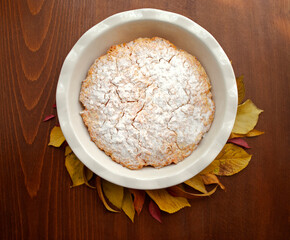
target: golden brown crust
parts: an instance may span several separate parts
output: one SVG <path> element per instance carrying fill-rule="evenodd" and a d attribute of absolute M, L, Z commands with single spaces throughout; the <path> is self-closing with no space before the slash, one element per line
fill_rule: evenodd
<path fill-rule="evenodd" d="M 98 58 L 88 71 L 88 75 L 81 86 L 80 100 L 86 108 L 81 114 L 84 122 L 87 127 L 92 140 L 102 150 L 116 162 L 130 169 L 138 169 L 150 165 L 157 168 L 179 162 L 190 155 L 212 123 L 214 116 L 214 105 L 210 90 L 211 86 L 205 71 L 197 59 L 183 50 L 179 50 L 169 41 L 156 37 L 152 39 L 144 38 L 137 39 L 129 43 L 112 46 L 105 55 Z M 181 69 L 187 86 L 182 86 L 179 74 Z M 165 76 L 167 70 L 172 76 L 165 80 L 161 80 Z M 191 124 L 197 124 L 197 128 L 192 128 Z M 176 74 L 169 71 L 176 68 Z M 167 85 L 174 77 L 172 85 Z M 161 76 L 161 79 L 156 78 L 156 74 Z M 161 55 L 156 57 L 156 53 Z"/>

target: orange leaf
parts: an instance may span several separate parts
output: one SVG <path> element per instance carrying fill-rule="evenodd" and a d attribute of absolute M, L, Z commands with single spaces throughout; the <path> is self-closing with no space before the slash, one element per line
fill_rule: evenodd
<path fill-rule="evenodd" d="M 183 197 L 189 199 L 194 199 L 196 198 L 209 196 L 213 194 L 216 191 L 217 187 L 216 187 L 211 191 L 207 193 L 197 194 L 188 192 L 177 186 L 174 186 L 167 189 L 167 191 L 172 195 L 176 197 Z"/>
<path fill-rule="evenodd" d="M 142 210 L 144 204 L 145 198 L 145 191 L 138 190 L 134 189 L 130 189 L 130 191 L 134 196 L 134 207 L 138 215 L 139 215 Z"/>
<path fill-rule="evenodd" d="M 97 175 L 96 182 L 97 182 L 96 185 L 97 190 L 99 198 L 100 198 L 107 210 L 111 211 L 112 212 L 120 212 L 116 210 L 115 210 L 109 206 L 104 196 L 102 189 L 101 178 L 98 176 Z"/>
<path fill-rule="evenodd" d="M 225 190 L 225 188 L 223 184 L 221 184 L 221 183 L 217 177 L 216 176 L 216 175 L 208 173 L 209 174 L 201 175 L 201 176 L 203 180 L 204 184 L 208 185 L 213 184 L 218 184 L 221 188 L 221 189 Z"/>
<path fill-rule="evenodd" d="M 258 136 L 264 134 L 264 132 L 254 129 L 252 130 L 246 134 L 242 134 L 232 133 L 231 134 L 229 138 L 229 139 L 241 137 L 253 137 Z"/>
<path fill-rule="evenodd" d="M 249 132 L 248 132 L 246 136 L 249 137 L 253 137 L 258 136 L 264 134 L 264 132 L 254 129 L 252 130 Z"/>

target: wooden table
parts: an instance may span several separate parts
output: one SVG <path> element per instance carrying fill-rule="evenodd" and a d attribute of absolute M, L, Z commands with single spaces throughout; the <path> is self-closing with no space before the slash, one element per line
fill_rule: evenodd
<path fill-rule="evenodd" d="M 262 239 L 289 239 L 289 88 L 289 64 L 290 40 L 289 1 L 254 0 L 250 1 L 241 0 L 171 1 L 162 0 L 122 1 L 96 1 L 14 0 L 3 0 L 0 4 L 0 49 L 1 57 L 0 124 L 1 128 L 0 141 L 0 239 Z M 233 63 L 236 75 L 245 74 L 246 97 L 251 98 L 256 105 L 265 110 L 261 117 L 257 128 L 266 131 L 265 135 L 248 141 L 252 148 L 249 152 L 254 156 L 247 168 L 239 174 L 221 179 L 227 189 L 224 193 L 221 189 L 210 198 L 191 201 L 192 206 L 173 215 L 162 214 L 163 224 L 159 224 L 148 213 L 148 199 L 144 210 L 133 225 L 124 214 L 113 214 L 105 210 L 95 191 L 84 186 L 70 189 L 71 182 L 64 166 L 64 155 L 62 149 L 54 149 L 47 146 L 50 130 L 55 124 L 55 120 L 43 123 L 44 117 L 55 112 L 52 106 L 55 102 L 55 91 L 61 67 L 66 56 L 74 44 L 85 31 L 108 16 L 121 11 L 146 7 L 158 8 L 183 14 L 207 29 L 219 42 Z"/>

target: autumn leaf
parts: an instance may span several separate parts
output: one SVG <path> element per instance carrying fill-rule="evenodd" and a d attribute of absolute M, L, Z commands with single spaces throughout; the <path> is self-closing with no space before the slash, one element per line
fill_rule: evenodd
<path fill-rule="evenodd" d="M 161 223 L 162 223 L 161 216 L 161 212 L 157 205 L 153 202 L 155 201 L 150 200 L 149 205 L 149 211 L 152 217 Z"/>
<path fill-rule="evenodd" d="M 68 172 L 70 176 L 73 183 L 73 185 L 72 187 L 78 186 L 84 184 L 92 178 L 93 174 L 88 168 L 85 175 L 85 167 L 83 163 L 78 159 L 74 153 L 70 153 L 70 154 L 66 156 L 65 161 L 65 165 Z"/>
<path fill-rule="evenodd" d="M 241 76 L 236 79 L 238 92 L 238 104 L 241 104 L 242 103 L 245 96 L 245 89 L 243 81 L 244 77 L 244 75 Z"/>
<path fill-rule="evenodd" d="M 234 139 L 230 139 L 226 142 L 235 144 L 237 145 L 248 149 L 251 148 L 246 141 L 241 138 L 232 138 Z"/>
<path fill-rule="evenodd" d="M 246 134 L 250 131 L 253 130 L 256 125 L 257 124 L 259 115 L 264 110 L 259 109 L 254 105 L 252 101 L 248 99 L 242 104 L 238 106 L 237 114 L 234 126 L 232 132 L 235 133 L 242 134 Z"/>
<path fill-rule="evenodd" d="M 243 149 L 233 144 L 229 143 L 230 144 L 226 144 L 222 150 L 213 162 L 204 170 L 203 170 L 201 174 L 205 174 L 210 173 L 217 175 L 224 176 L 229 176 L 237 173 L 244 169 L 248 164 L 251 159 L 252 155 L 250 155 Z"/>
<path fill-rule="evenodd" d="M 88 182 L 93 176 L 93 172 L 89 169 L 87 169 L 84 165 L 76 156 L 73 152 L 69 154 L 68 154 L 65 159 L 65 165 L 68 172 L 70 176 L 73 183 L 73 187 L 85 184 L 91 187 L 88 183 Z"/>
<path fill-rule="evenodd" d="M 84 166 L 83 170 L 84 182 L 88 187 L 95 189 L 96 187 L 91 185 L 88 181 L 93 177 L 93 172 L 85 166 Z"/>
<path fill-rule="evenodd" d="M 55 115 L 49 115 L 45 117 L 43 121 L 44 122 L 52 119 L 55 118 Z"/>
<path fill-rule="evenodd" d="M 134 218 L 135 212 L 134 206 L 131 193 L 127 190 L 129 189 L 125 189 L 124 192 L 123 202 L 122 205 L 122 209 L 125 213 L 131 220 L 133 222 L 134 222 Z"/>
<path fill-rule="evenodd" d="M 204 184 L 208 185 L 213 184 L 218 184 L 221 188 L 221 189 L 225 190 L 225 187 L 224 186 L 219 180 L 216 176 L 216 175 L 208 173 L 209 174 L 201 175 L 201 176 L 203 180 Z"/>
<path fill-rule="evenodd" d="M 65 156 L 70 155 L 68 154 L 72 153 L 72 151 L 70 147 L 71 146 L 66 146 L 65 149 Z"/>
<path fill-rule="evenodd" d="M 114 210 L 114 209 L 110 207 L 105 198 L 102 190 L 101 178 L 97 176 L 96 180 L 96 184 L 97 192 L 99 197 L 103 203 L 106 209 L 112 212 L 118 212 L 120 211 Z"/>
<path fill-rule="evenodd" d="M 264 134 L 264 132 L 254 129 L 252 130 L 249 132 L 248 132 L 246 136 L 249 137 L 253 137 L 258 136 Z"/>
<path fill-rule="evenodd" d="M 55 126 L 52 130 L 50 134 L 50 141 L 48 145 L 56 147 L 60 147 L 65 140 L 65 136 L 64 138 L 63 134 L 60 128 L 60 127 Z"/>
<path fill-rule="evenodd" d="M 160 209 L 166 212 L 170 213 L 174 213 L 180 210 L 185 207 L 190 207 L 190 205 L 187 200 L 186 198 L 180 197 L 174 197 L 169 194 L 165 189 L 160 189 L 158 190 L 146 190 L 147 193 L 150 197 L 156 203 Z"/>
<path fill-rule="evenodd" d="M 254 129 L 252 130 L 246 134 L 241 134 L 231 133 L 230 137 L 229 138 L 229 139 L 245 137 L 254 137 L 264 134 L 264 132 Z"/>
<path fill-rule="evenodd" d="M 208 173 L 214 173 L 219 172 L 219 164 L 220 166 L 219 162 L 214 160 L 211 164 L 199 173 L 200 175 L 204 175 Z"/>
<path fill-rule="evenodd" d="M 122 207 L 124 192 L 124 191 L 123 187 L 114 184 L 103 179 L 102 181 L 102 185 L 103 191 L 108 200 L 116 207 L 119 209 L 123 208 Z"/>
<path fill-rule="evenodd" d="M 212 195 L 216 190 L 216 188 L 215 188 L 211 191 L 206 193 L 198 194 L 193 193 L 189 192 L 188 192 L 184 190 L 178 186 L 174 186 L 167 189 L 167 191 L 172 195 L 178 197 L 182 197 L 188 199 L 195 199 L 201 197 L 206 197 Z"/>
<path fill-rule="evenodd" d="M 138 190 L 134 189 L 130 189 L 130 191 L 134 196 L 134 207 L 137 212 L 138 216 L 142 210 L 144 204 L 145 198 L 145 191 Z"/>
<path fill-rule="evenodd" d="M 190 179 L 184 182 L 184 183 L 198 191 L 202 192 L 203 193 L 207 193 L 207 191 L 203 182 L 200 175 L 199 174 Z"/>

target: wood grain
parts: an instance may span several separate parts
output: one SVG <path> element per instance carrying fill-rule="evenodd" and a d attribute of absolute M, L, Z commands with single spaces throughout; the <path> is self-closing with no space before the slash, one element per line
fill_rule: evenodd
<path fill-rule="evenodd" d="M 289 239 L 289 132 L 289 88 L 290 74 L 289 65 L 290 23 L 289 19 L 290 5 L 289 1 L 253 0 L 213 0 L 199 1 L 135 0 L 115 1 L 87 0 L 83 1 L 71 0 L 58 1 L 54 0 L 2 0 L 0 4 L 0 82 L 0 124 L 1 128 L 0 141 L 0 239 L 205 239 Z M 173 215 L 163 214 L 163 225 L 151 218 L 146 208 L 136 220 L 134 224 L 123 214 L 114 214 L 106 211 L 97 196 L 96 191 L 85 187 L 70 188 L 70 180 L 64 166 L 63 150 L 47 147 L 49 132 L 56 120 L 43 123 L 44 117 L 55 112 L 52 106 L 55 102 L 55 91 L 59 73 L 65 57 L 74 44 L 85 31 L 108 16 L 121 11 L 145 7 L 157 8 L 180 13 L 194 20 L 214 35 L 232 61 L 236 75 L 245 74 L 246 97 L 250 98 L 261 108 L 265 110 L 260 119 L 258 129 L 266 131 L 266 135 L 248 141 L 253 148 L 249 152 L 254 155 L 250 165 L 241 173 L 229 178 L 222 178 L 222 182 L 228 188 L 226 192 L 219 191 L 210 198 L 191 201 L 192 206 Z"/>

